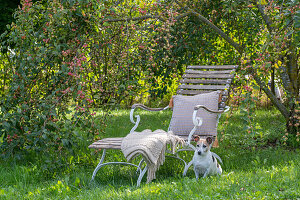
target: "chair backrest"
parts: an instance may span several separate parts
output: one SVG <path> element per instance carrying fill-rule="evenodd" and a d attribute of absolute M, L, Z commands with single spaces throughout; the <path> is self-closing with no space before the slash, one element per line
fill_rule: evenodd
<path fill-rule="evenodd" d="M 212 110 L 217 110 L 221 111 L 225 109 L 225 103 L 228 98 L 230 88 L 237 66 L 233 65 L 224 65 L 220 66 L 188 66 L 183 76 L 177 91 L 177 95 L 174 96 L 170 103 L 173 108 L 173 112 L 169 128 L 174 134 L 187 137 L 194 126 L 192 119 L 193 110 L 195 105 L 203 105 Z M 204 110 L 196 114 L 200 117 L 203 121 L 202 125 L 196 130 L 195 134 L 200 135 L 213 136 L 217 136 L 217 128 L 218 118 L 217 114 L 210 113 Z"/>
<path fill-rule="evenodd" d="M 206 93 L 214 91 L 221 90 L 221 96 L 219 106 L 219 110 L 224 110 L 225 106 L 225 102 L 227 101 L 229 93 L 230 88 L 234 74 L 238 66 L 234 65 L 216 65 L 214 66 L 188 66 L 180 82 L 181 83 L 178 88 L 177 94 L 183 95 L 187 95 L 191 96 L 203 93 Z"/>

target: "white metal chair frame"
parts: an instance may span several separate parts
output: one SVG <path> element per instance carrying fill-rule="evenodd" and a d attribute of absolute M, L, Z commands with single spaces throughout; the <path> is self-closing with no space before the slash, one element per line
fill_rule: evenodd
<path fill-rule="evenodd" d="M 183 175 L 184 177 L 192 164 L 192 160 L 188 163 L 178 155 L 179 152 L 186 151 L 194 151 L 195 147 L 191 144 L 191 140 L 193 135 L 197 129 L 197 128 L 201 126 L 203 122 L 201 118 L 196 116 L 199 109 L 204 109 L 209 112 L 218 114 L 218 118 L 217 123 L 218 126 L 219 119 L 222 113 L 226 112 L 231 108 L 227 106 L 226 106 L 224 111 L 213 111 L 202 105 L 198 105 L 194 107 L 194 108 L 192 120 L 193 120 L 194 127 L 191 131 L 188 137 L 188 140 L 185 145 L 186 149 L 179 149 L 175 152 L 175 156 L 167 155 L 166 156 L 174 158 L 181 160 L 184 164 L 185 165 Z M 137 172 L 139 172 L 139 176 L 137 182 L 137 186 L 139 186 L 143 177 L 148 169 L 147 164 L 142 170 L 142 165 L 144 161 L 142 158 L 138 165 L 132 164 L 134 163 L 124 162 L 111 162 L 103 163 L 105 158 L 106 153 L 106 149 L 103 149 L 102 157 L 101 158 L 99 163 L 95 169 L 92 176 L 92 181 L 93 181 L 99 169 L 107 165 L 112 165 L 116 164 L 125 165 L 129 165 L 137 167 Z M 140 116 L 138 115 L 134 115 L 134 112 L 136 108 L 141 108 L 148 111 L 161 111 L 169 109 L 169 105 L 163 108 L 149 108 L 141 104 L 134 104 L 132 107 L 130 114 L 130 120 L 134 125 L 135 126 L 131 129 L 130 133 L 134 132 L 138 126 L 140 122 Z M 219 156 L 215 154 L 216 157 L 220 160 Z M 134 117 L 136 118 L 136 121 L 134 121 Z M 166 152 L 170 153 L 172 152 L 168 151 Z"/>

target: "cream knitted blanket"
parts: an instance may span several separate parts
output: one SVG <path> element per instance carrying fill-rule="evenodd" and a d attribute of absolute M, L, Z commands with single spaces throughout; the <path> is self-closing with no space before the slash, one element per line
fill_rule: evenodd
<path fill-rule="evenodd" d="M 155 177 L 155 172 L 158 170 L 159 166 L 163 164 L 165 160 L 165 152 L 167 148 L 167 144 L 170 144 L 171 151 L 174 155 L 176 149 L 180 143 L 182 145 L 184 144 L 184 140 L 174 135 L 172 131 L 166 132 L 162 130 L 157 130 L 153 132 L 148 129 L 141 132 L 134 132 L 129 134 L 122 140 L 121 149 L 124 155 L 128 161 L 132 160 L 137 156 L 141 154 L 147 164 L 148 168 L 147 179 L 147 184 L 157 177 Z"/>

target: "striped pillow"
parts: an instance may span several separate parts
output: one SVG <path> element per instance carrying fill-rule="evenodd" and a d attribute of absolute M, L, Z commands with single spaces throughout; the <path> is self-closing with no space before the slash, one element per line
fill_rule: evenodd
<path fill-rule="evenodd" d="M 220 91 L 213 91 L 215 92 L 205 93 L 193 96 L 187 96 L 177 95 L 173 96 L 173 102 L 174 104 L 172 118 L 170 124 L 170 129 L 174 134 L 179 135 L 189 135 L 190 131 L 192 130 L 194 126 L 192 118 L 193 113 L 195 105 L 203 105 L 212 110 L 217 111 L 218 109 L 218 103 L 219 99 Z M 211 113 L 205 110 L 200 108 L 198 111 L 197 116 L 202 118 L 202 125 L 196 129 L 195 134 L 204 135 L 217 135 L 217 114 Z"/>

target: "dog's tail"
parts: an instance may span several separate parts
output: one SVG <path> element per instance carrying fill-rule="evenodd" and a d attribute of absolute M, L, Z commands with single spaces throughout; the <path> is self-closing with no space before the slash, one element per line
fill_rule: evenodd
<path fill-rule="evenodd" d="M 216 153 L 212 152 L 211 152 L 213 156 L 217 158 L 222 165 L 223 163 L 221 159 Z"/>

